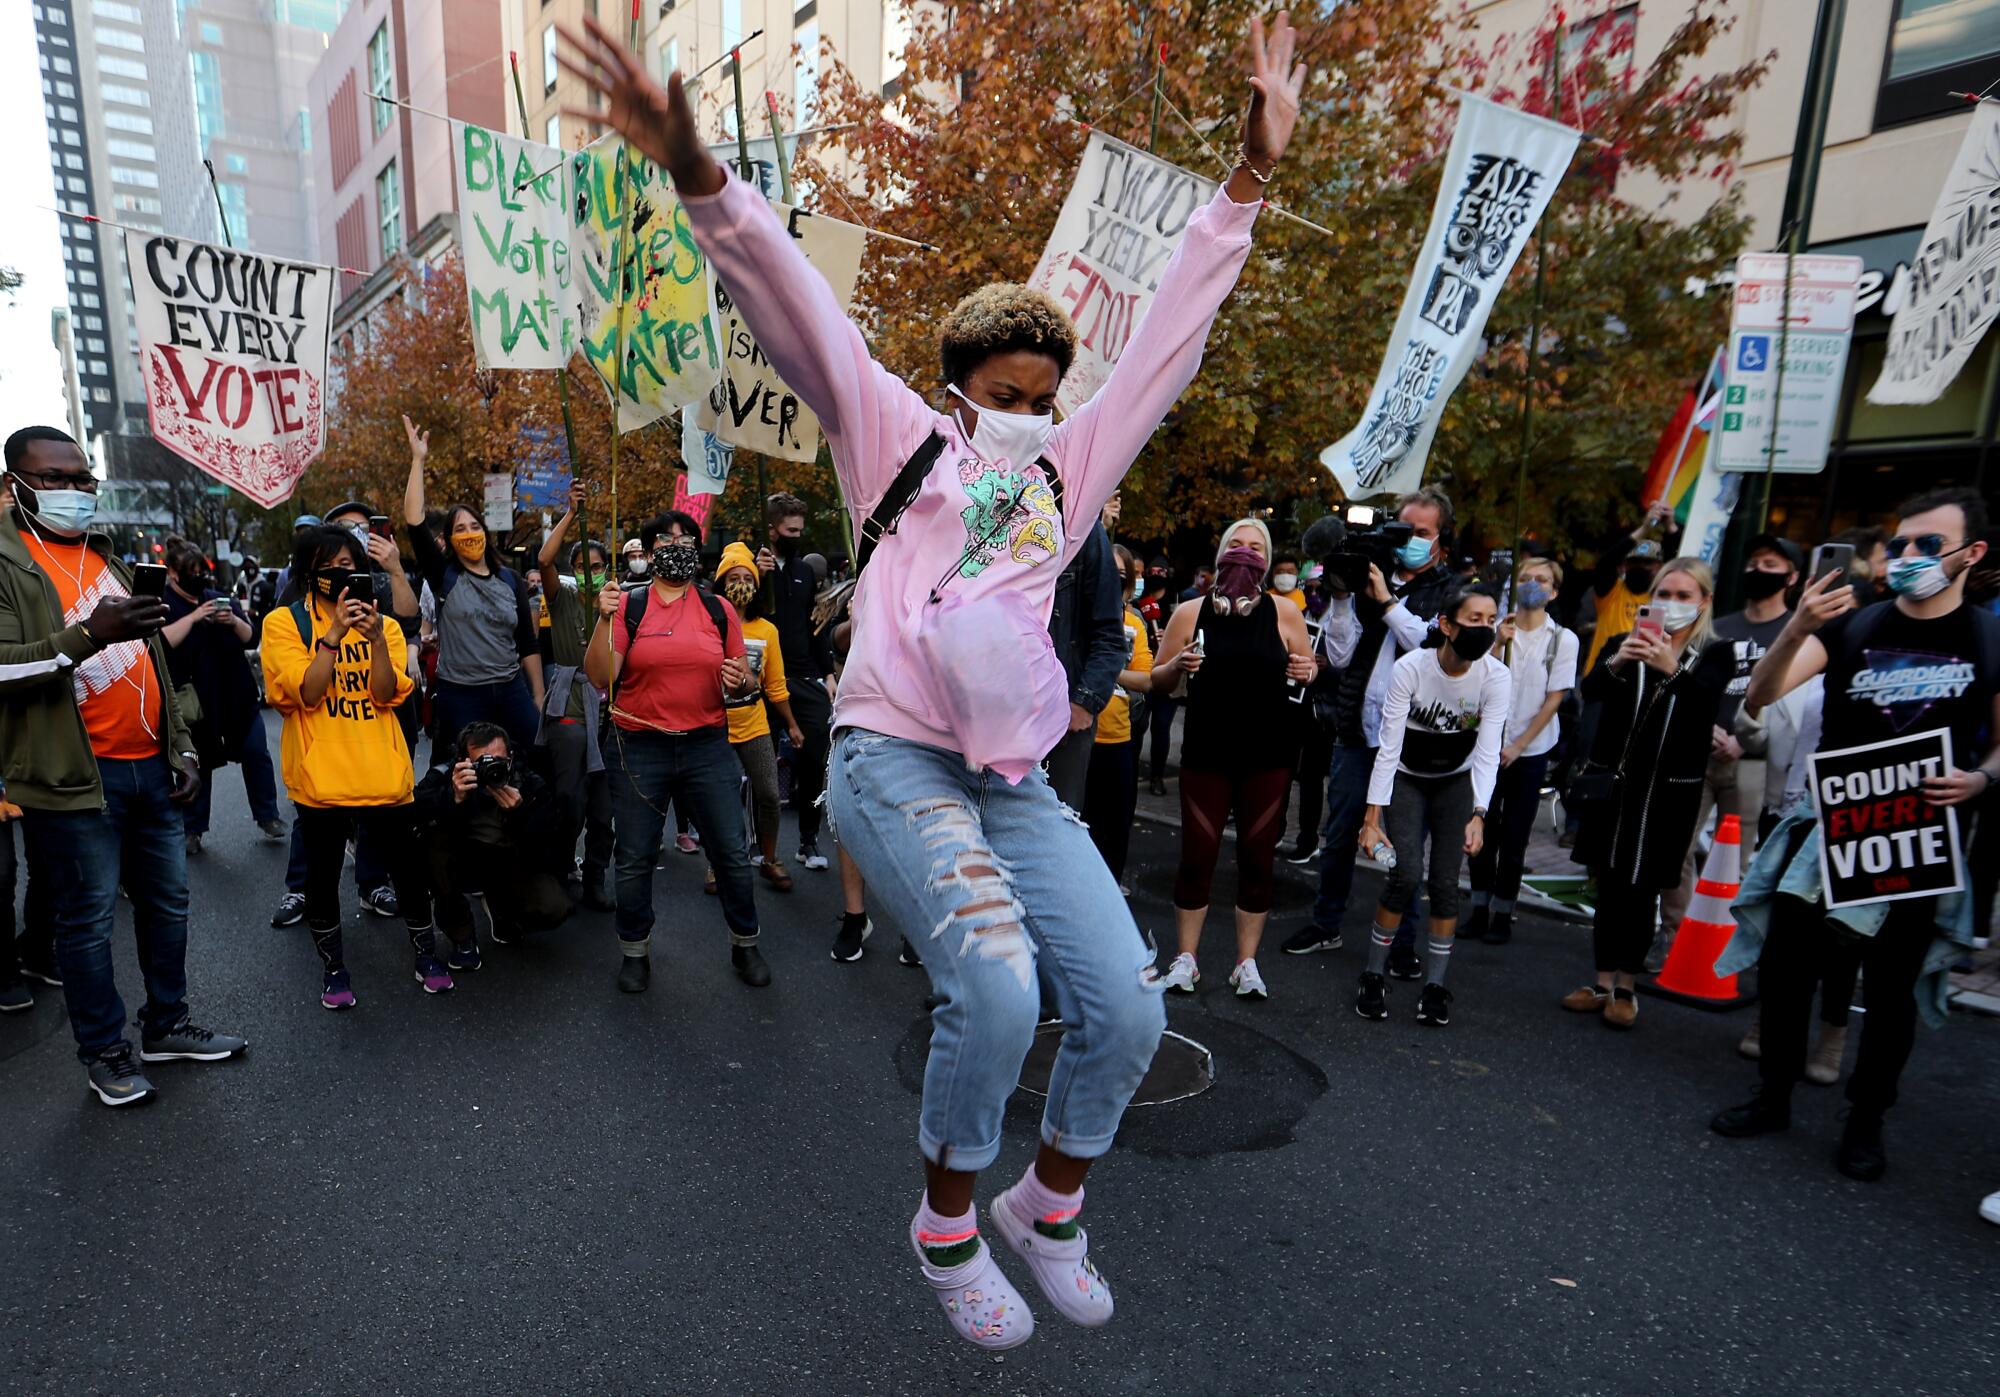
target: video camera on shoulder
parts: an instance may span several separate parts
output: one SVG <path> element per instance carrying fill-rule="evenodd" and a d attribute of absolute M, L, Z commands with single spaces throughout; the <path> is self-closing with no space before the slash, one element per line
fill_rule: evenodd
<path fill-rule="evenodd" d="M 1327 573 L 1342 590 L 1359 595 L 1367 592 L 1369 565 L 1374 564 L 1387 578 L 1395 570 L 1397 552 L 1414 537 L 1414 525 L 1390 517 L 1383 511 L 1364 505 L 1350 505 L 1344 513 L 1345 532 L 1340 542 L 1322 561 Z"/>

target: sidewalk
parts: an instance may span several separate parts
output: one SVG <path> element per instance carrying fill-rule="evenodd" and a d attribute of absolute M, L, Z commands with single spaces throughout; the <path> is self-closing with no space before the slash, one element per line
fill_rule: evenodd
<path fill-rule="evenodd" d="M 1557 842 L 1560 826 L 1552 811 L 1557 808 L 1551 800 L 1539 811 L 1524 861 L 1526 880 L 1549 880 L 1542 885 L 1570 897 L 1569 889 L 1584 890 L 1588 875 Z M 2000 1018 L 2000 917 L 1987 931 L 1992 944 L 1971 954 L 1971 970 L 1952 974 L 1952 1007 Z M 1149 772 L 1150 748 L 1142 753 L 1136 817 L 1177 831 L 1181 824 L 1178 791 L 1178 775 L 1181 722 L 1175 722 L 1165 782 L 1168 793 L 1163 797 L 1151 794 Z M 1582 907 L 1550 896 L 1525 880 L 1519 900 L 1521 907 L 1554 919 L 1588 924 L 1590 916 Z M 1279 857 L 1292 848 L 1298 831 L 1297 790 L 1294 786 Z M 1377 864 L 1356 852 L 1358 866 L 1375 870 Z"/>

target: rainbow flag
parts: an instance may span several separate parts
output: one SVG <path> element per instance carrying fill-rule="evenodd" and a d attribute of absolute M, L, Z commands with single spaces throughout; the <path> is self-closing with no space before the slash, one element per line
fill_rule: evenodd
<path fill-rule="evenodd" d="M 1641 489 L 1641 504 L 1647 507 L 1663 497 L 1673 505 L 1678 526 L 1686 525 L 1697 481 L 1705 464 L 1716 409 L 1722 398 L 1723 349 L 1718 347 L 1698 385 L 1688 391 L 1660 438 Z"/>

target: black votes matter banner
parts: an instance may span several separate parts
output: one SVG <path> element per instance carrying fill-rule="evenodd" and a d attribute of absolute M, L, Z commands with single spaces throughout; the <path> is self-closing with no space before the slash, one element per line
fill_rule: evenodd
<path fill-rule="evenodd" d="M 1815 754 L 1811 759 L 1811 781 L 1819 822 L 1821 871 L 1827 910 L 1948 893 L 1964 887 L 1964 869 L 1954 809 L 1933 804 L 1924 795 L 1922 781 L 1951 771 L 1948 732 L 1935 730 L 1875 744 Z"/>

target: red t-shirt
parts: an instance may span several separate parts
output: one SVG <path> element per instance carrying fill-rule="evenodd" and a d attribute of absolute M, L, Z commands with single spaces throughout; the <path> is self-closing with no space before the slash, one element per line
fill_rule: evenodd
<path fill-rule="evenodd" d="M 634 642 L 628 650 L 627 631 L 622 611 L 611 619 L 612 650 L 622 658 L 611 719 L 625 730 L 692 731 L 726 726 L 720 669 L 724 657 L 743 657 L 745 650 L 740 620 L 728 601 L 716 598 L 727 626 L 727 637 L 719 636 L 702 598 L 690 587 L 679 600 L 663 603 L 656 591 L 650 596 Z"/>

